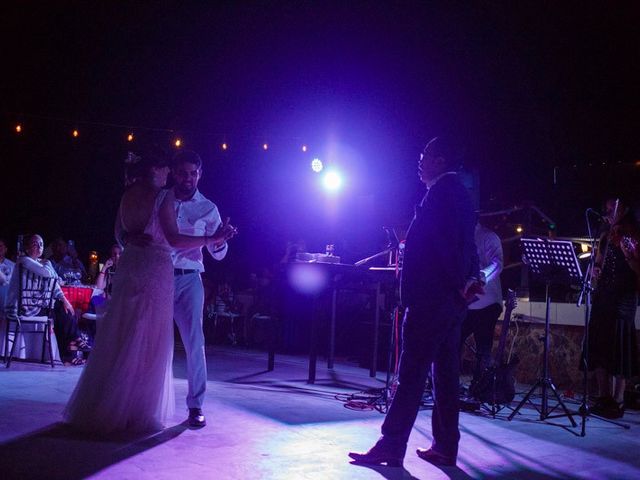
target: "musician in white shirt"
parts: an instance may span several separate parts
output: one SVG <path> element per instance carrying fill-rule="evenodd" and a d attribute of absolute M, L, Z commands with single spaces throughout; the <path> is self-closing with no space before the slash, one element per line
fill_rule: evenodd
<path fill-rule="evenodd" d="M 476 364 L 474 368 L 472 382 L 477 380 L 482 372 L 490 363 L 495 326 L 502 311 L 502 290 L 500 280 L 500 276 L 503 266 L 503 252 L 500 238 L 491 230 L 477 223 L 475 229 L 475 241 L 479 258 L 480 274 L 485 279 L 484 293 L 477 295 L 478 299 L 469 305 L 467 315 L 462 327 L 461 341 L 463 342 L 473 333 L 476 346 Z"/>
<path fill-rule="evenodd" d="M 174 250 L 173 256 L 175 286 L 174 299 L 174 319 L 178 327 L 186 352 L 188 379 L 188 393 L 186 401 L 189 412 L 189 424 L 193 427 L 204 427 L 206 422 L 202 409 L 206 388 L 207 377 L 203 323 L 204 290 L 200 274 L 204 271 L 202 247 L 198 248 L 179 248 Z M 214 236 L 219 237 L 217 241 L 206 245 L 214 260 L 222 260 L 226 255 L 228 248 L 227 241 L 237 233 L 236 227 L 230 226 L 228 217 L 223 224 L 217 206 L 201 194 L 197 189 L 198 183 L 202 175 L 202 160 L 197 153 L 190 151 L 182 151 L 175 156 L 172 171 L 174 180 L 175 206 L 178 228 L 181 234 L 195 236 Z"/>

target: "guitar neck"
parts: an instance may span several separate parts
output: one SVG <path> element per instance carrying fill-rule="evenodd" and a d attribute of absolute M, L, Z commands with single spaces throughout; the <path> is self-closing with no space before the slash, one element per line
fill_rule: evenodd
<path fill-rule="evenodd" d="M 508 332 L 510 324 L 511 317 L 514 307 L 515 297 L 512 291 L 510 289 L 509 293 L 509 297 L 505 311 L 502 326 L 501 333 L 497 350 L 494 359 L 494 364 L 499 365 L 503 362 L 503 356 L 506 343 L 506 339 Z"/>

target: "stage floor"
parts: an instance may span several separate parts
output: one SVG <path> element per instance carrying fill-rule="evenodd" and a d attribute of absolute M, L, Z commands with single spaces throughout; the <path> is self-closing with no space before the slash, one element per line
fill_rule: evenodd
<path fill-rule="evenodd" d="M 61 411 L 81 371 L 79 367 L 51 367 L 15 362 L 8 371 L 0 364 L 0 479 L 37 478 L 183 479 L 200 478 L 223 479 L 451 479 L 485 478 L 498 479 L 640 479 L 640 412 L 628 411 L 623 420 L 632 427 L 628 430 L 594 418 L 587 419 L 586 437 L 579 437 L 579 428 L 568 429 L 569 421 L 565 418 L 539 423 L 536 410 L 526 407 L 511 423 L 506 420 L 507 411 L 496 418 L 464 413 L 460 417 L 461 440 L 458 466 L 440 469 L 419 459 L 413 451 L 430 444 L 430 410 L 421 410 L 410 440 L 404 468 L 379 467 L 369 468 L 351 464 L 346 452 L 367 450 L 377 439 L 383 415 L 376 411 L 348 410 L 336 396 L 384 386 L 385 375 L 380 373 L 377 379 L 369 378 L 367 370 L 339 361 L 333 371 L 328 371 L 325 363 L 319 362 L 317 380 L 314 385 L 307 385 L 307 361 L 303 356 L 277 356 L 275 371 L 266 372 L 266 354 L 232 347 L 207 347 L 209 378 L 205 410 L 208 426 L 200 430 L 191 430 L 181 423 L 186 419 L 184 400 L 186 389 L 184 353 L 177 351 L 174 365 L 178 409 L 170 426 L 163 432 L 147 437 L 122 436 L 105 439 L 84 437 L 70 432 L 59 423 Z"/>

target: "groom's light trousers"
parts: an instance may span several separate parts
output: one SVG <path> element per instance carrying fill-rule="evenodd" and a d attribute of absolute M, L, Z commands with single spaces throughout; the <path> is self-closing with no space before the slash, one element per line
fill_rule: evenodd
<path fill-rule="evenodd" d="M 187 408 L 202 408 L 206 389 L 207 374 L 205 352 L 205 344 L 203 330 L 203 317 L 204 291 L 200 273 L 194 272 L 174 276 L 175 281 L 174 304 L 174 319 L 177 325 L 185 350 L 187 363 L 188 393 L 186 400 Z"/>

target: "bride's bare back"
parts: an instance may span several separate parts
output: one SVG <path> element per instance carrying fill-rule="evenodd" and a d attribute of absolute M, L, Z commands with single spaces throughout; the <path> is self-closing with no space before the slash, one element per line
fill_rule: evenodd
<path fill-rule="evenodd" d="M 144 233 L 144 230 L 147 225 L 152 214 L 156 199 L 159 189 L 140 184 L 135 184 L 122 195 L 120 207 L 120 214 L 123 228 L 127 233 L 134 234 L 139 234 Z"/>

